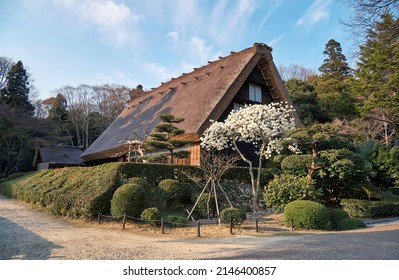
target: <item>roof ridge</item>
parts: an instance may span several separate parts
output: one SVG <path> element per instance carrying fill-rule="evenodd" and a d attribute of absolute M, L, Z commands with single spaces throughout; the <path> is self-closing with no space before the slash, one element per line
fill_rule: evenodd
<path fill-rule="evenodd" d="M 207 65 L 203 65 L 198 67 L 194 67 L 192 71 L 191 72 L 183 73 L 179 76 L 170 78 L 170 80 L 163 82 L 161 82 L 161 85 L 155 88 L 152 88 L 148 93 L 154 92 L 155 91 L 159 91 L 160 87 L 165 87 L 169 88 L 171 83 L 176 83 L 176 85 L 182 84 L 183 83 L 178 81 L 182 79 L 183 78 L 188 78 L 188 77 L 193 75 L 193 73 L 201 71 L 215 63 L 219 63 L 228 59 L 231 59 L 244 53 L 250 52 L 252 51 L 255 53 L 260 53 L 271 52 L 272 48 L 269 46 L 263 43 L 259 43 L 255 42 L 252 46 L 237 52 L 233 51 L 230 51 L 230 54 L 226 56 L 219 56 L 219 59 L 212 61 L 208 61 Z"/>

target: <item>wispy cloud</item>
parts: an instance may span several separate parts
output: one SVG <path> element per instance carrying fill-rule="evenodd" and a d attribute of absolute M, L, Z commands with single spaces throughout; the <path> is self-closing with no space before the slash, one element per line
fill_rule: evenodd
<path fill-rule="evenodd" d="M 132 24 L 133 24 L 145 18 L 143 14 L 134 14 L 128 7 L 123 4 L 118 4 L 111 0 L 86 0 L 82 1 L 76 0 L 53 0 L 56 6 L 64 9 L 68 12 L 77 16 L 83 23 L 95 26 L 99 32 L 103 35 L 105 39 L 109 40 L 117 45 L 124 45 L 130 43 L 135 43 L 137 38 L 132 31 Z"/>
<path fill-rule="evenodd" d="M 209 28 L 213 37 L 215 41 L 219 41 L 221 45 L 225 44 L 231 40 L 231 38 L 236 38 L 240 37 L 241 32 L 245 32 L 247 23 L 250 21 L 252 15 L 256 10 L 257 6 L 257 2 L 249 0 L 241 0 L 236 2 L 232 5 L 223 0 L 217 5 L 215 5 L 212 13 L 212 17 Z"/>
<path fill-rule="evenodd" d="M 259 25 L 257 29 L 258 30 L 260 30 L 270 17 L 273 13 L 284 1 L 285 0 L 275 0 L 271 8 L 267 10 L 269 11 L 267 13 L 264 17 L 262 21 Z"/>
<path fill-rule="evenodd" d="M 308 8 L 303 16 L 297 20 L 296 24 L 300 26 L 306 25 L 309 24 L 314 24 L 321 21 L 321 20 L 328 19 L 330 15 L 330 13 L 328 9 L 329 5 L 332 4 L 333 0 L 315 0 L 312 5 Z"/>
<path fill-rule="evenodd" d="M 172 31 L 168 33 L 167 32 L 166 37 L 171 38 L 176 41 L 180 40 L 179 39 L 179 35 L 177 31 Z"/>
<path fill-rule="evenodd" d="M 279 36 L 275 38 L 274 38 L 269 42 L 268 43 L 269 46 L 273 47 L 278 44 L 279 40 L 280 41 L 286 36 L 287 32 L 285 32 Z"/>

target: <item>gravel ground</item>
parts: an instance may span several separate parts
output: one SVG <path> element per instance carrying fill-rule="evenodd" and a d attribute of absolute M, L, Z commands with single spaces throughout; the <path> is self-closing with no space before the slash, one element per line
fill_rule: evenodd
<path fill-rule="evenodd" d="M 276 222 L 263 233 L 257 234 L 243 231 L 233 236 L 229 236 L 229 229 L 223 226 L 217 226 L 209 227 L 208 237 L 196 238 L 195 231 L 174 230 L 162 235 L 154 229 L 142 228 L 138 231 L 132 226 L 128 225 L 126 230 L 122 230 L 119 224 L 112 223 L 99 225 L 93 222 L 72 221 L 67 219 L 53 217 L 22 202 L 0 196 L 0 260 L 22 259 L 29 260 L 65 259 L 70 260 L 137 260 L 162 259 L 168 260 L 181 259 L 193 260 L 198 259 L 379 259 L 399 259 L 399 221 L 395 219 L 371 224 L 368 228 L 359 230 L 342 232 L 298 231 L 289 231 Z"/>

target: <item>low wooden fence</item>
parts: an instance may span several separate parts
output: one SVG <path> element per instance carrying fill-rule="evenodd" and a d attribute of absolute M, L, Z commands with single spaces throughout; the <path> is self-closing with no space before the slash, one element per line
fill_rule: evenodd
<path fill-rule="evenodd" d="M 202 237 L 202 227 L 208 225 L 220 225 L 218 219 L 213 222 L 209 220 L 195 221 L 188 221 L 188 223 L 179 223 L 168 221 L 164 219 L 156 220 L 144 220 L 133 217 L 126 214 L 118 217 L 100 214 L 99 212 L 98 217 L 98 223 L 100 224 L 108 221 L 121 222 L 121 226 L 124 231 L 126 228 L 126 223 L 133 222 L 137 224 L 148 224 L 159 229 L 160 229 L 161 234 L 165 234 L 167 228 L 194 228 L 196 233 L 196 237 Z M 236 234 L 236 230 L 240 230 L 245 229 L 247 232 L 252 230 L 258 233 L 258 232 L 271 230 L 267 223 L 268 219 L 262 218 L 261 219 L 247 220 L 241 224 L 237 224 L 233 218 L 228 225 L 230 235 Z M 294 230 L 293 222 L 291 219 L 291 230 Z"/>

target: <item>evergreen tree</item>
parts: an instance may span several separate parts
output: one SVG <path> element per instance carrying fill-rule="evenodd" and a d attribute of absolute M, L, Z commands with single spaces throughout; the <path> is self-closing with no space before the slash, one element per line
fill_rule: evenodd
<path fill-rule="evenodd" d="M 150 134 L 151 138 L 144 143 L 151 149 L 168 150 L 170 154 L 170 162 L 173 163 L 175 157 L 183 158 L 188 157 L 187 152 L 183 152 L 175 153 L 175 148 L 181 147 L 191 142 L 192 141 L 180 139 L 176 137 L 185 133 L 185 131 L 174 126 L 174 124 L 183 122 L 185 118 L 177 118 L 171 114 L 163 114 L 159 116 L 161 123 L 154 128 L 154 132 Z"/>
<path fill-rule="evenodd" d="M 356 116 L 356 112 L 353 99 L 351 95 L 351 68 L 349 67 L 344 54 L 342 54 L 342 49 L 340 43 L 332 39 L 327 43 L 323 54 L 327 56 L 324 60 L 323 64 L 319 67 L 319 71 L 323 74 L 317 79 L 316 88 L 317 93 L 320 99 L 321 104 L 324 110 L 334 117 L 341 119 L 351 119 Z"/>
<path fill-rule="evenodd" d="M 34 110 L 34 106 L 30 103 L 29 98 L 29 78 L 25 69 L 21 61 L 19 61 L 13 65 L 7 75 L 7 81 L 6 86 L 2 89 L 0 98 L 0 102 L 3 102 L 11 107 L 23 110 L 32 114 Z"/>
<path fill-rule="evenodd" d="M 318 122 L 323 123 L 331 121 L 330 117 L 327 113 L 322 111 L 315 89 L 315 87 L 311 84 L 302 80 L 294 79 L 289 79 L 285 84 L 288 92 L 294 104 L 294 106 L 302 122 L 306 126 Z"/>
<path fill-rule="evenodd" d="M 394 135 L 397 131 L 399 124 L 399 26 L 399 18 L 395 18 L 390 14 L 386 14 L 381 17 L 381 21 L 376 23 L 375 28 L 369 30 L 366 43 L 360 47 L 360 55 L 357 70 L 355 74 L 356 78 L 356 82 L 354 87 L 357 95 L 362 102 L 360 109 L 361 113 L 376 123 L 379 123 L 385 133 L 382 137 L 386 144 L 390 144 L 394 139 Z"/>

